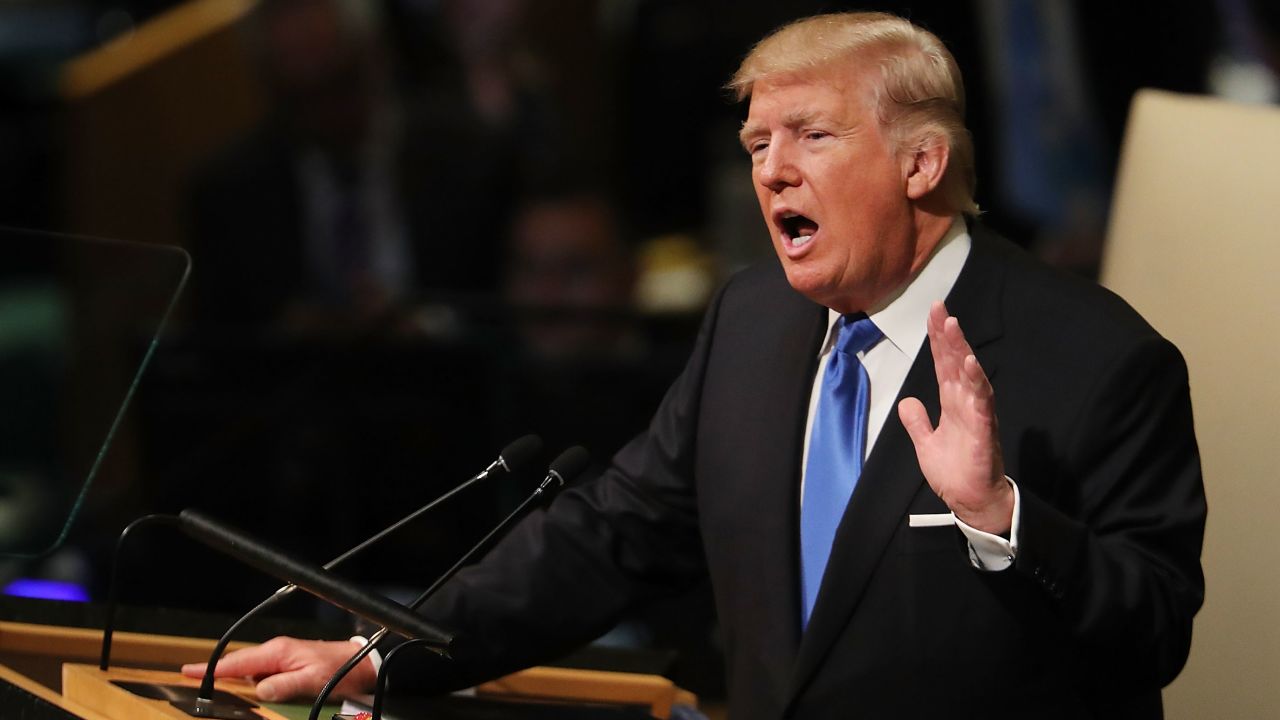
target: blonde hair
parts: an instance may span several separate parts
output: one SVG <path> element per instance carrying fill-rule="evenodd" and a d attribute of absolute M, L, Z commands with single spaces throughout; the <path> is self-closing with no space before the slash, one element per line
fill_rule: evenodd
<path fill-rule="evenodd" d="M 839 62 L 852 63 L 862 59 L 878 61 L 881 82 L 871 89 L 879 121 L 898 151 L 915 152 L 941 139 L 949 149 L 948 166 L 938 188 L 951 211 L 976 215 L 979 209 L 973 198 L 976 182 L 972 139 L 964 124 L 964 93 L 962 77 L 952 55 L 936 36 L 895 15 L 873 12 L 854 12 L 812 16 L 783 26 L 760 41 L 746 57 L 727 86 L 740 101 L 750 97 L 754 84 L 763 78 L 817 72 Z"/>

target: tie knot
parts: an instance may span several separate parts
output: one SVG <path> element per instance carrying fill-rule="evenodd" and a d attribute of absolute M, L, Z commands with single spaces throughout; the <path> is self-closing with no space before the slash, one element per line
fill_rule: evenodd
<path fill-rule="evenodd" d="M 843 315 L 837 323 L 838 334 L 835 350 L 852 356 L 867 350 L 876 344 L 884 335 L 865 314 L 858 313 L 849 315 Z"/>

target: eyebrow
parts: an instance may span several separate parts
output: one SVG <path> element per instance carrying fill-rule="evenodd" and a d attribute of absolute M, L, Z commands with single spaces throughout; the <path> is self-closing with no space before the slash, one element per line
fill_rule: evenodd
<path fill-rule="evenodd" d="M 738 134 L 740 144 L 745 148 L 748 148 L 750 141 L 768 133 L 762 124 L 745 121 Z"/>
<path fill-rule="evenodd" d="M 782 126 L 792 129 L 812 124 L 821 119 L 821 113 L 809 110 L 797 110 L 787 112 L 783 117 Z M 750 140 L 768 134 L 767 128 L 763 124 L 749 120 L 744 122 L 739 134 L 739 141 L 746 148 Z"/>

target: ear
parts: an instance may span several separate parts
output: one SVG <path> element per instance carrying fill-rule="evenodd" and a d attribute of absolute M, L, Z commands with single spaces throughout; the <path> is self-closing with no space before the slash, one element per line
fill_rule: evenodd
<path fill-rule="evenodd" d="M 940 183 L 945 173 L 949 158 L 949 147 L 941 137 L 926 137 L 923 142 L 903 158 L 907 197 L 912 200 L 920 200 L 933 191 Z"/>

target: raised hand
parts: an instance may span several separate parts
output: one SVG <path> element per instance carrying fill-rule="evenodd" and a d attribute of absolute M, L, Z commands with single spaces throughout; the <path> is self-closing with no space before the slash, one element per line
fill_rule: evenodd
<path fill-rule="evenodd" d="M 906 398 L 898 404 L 899 416 L 913 442 L 922 472 L 933 490 L 959 519 L 976 529 L 995 534 L 1007 533 L 1011 526 L 1014 502 L 1012 488 L 1006 480 L 997 430 L 993 390 L 954 317 L 949 316 L 943 302 L 934 302 L 926 325 L 936 372 L 941 411 L 938 426 L 934 428 L 922 403 L 916 398 Z"/>
<path fill-rule="evenodd" d="M 257 680 L 256 692 L 259 699 L 268 702 L 278 702 L 298 698 L 309 700 L 317 695 L 332 674 L 352 655 L 359 650 L 359 646 L 349 641 L 327 641 L 303 640 L 287 637 L 276 637 L 260 645 L 228 653 L 216 664 L 215 677 L 245 677 Z M 372 663 L 367 657 L 339 683 L 332 694 L 335 699 L 373 691 L 376 678 Z M 204 662 L 182 666 L 182 673 L 189 677 L 202 677 L 207 666 Z"/>

